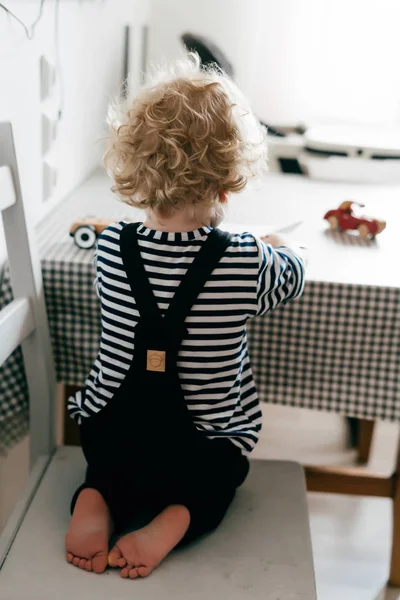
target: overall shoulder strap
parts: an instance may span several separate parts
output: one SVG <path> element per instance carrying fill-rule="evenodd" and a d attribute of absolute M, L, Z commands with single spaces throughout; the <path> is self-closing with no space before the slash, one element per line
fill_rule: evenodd
<path fill-rule="evenodd" d="M 140 223 L 130 223 L 121 230 L 120 237 L 120 253 L 130 286 L 141 318 L 150 321 L 154 324 L 161 321 L 162 315 L 160 311 L 155 297 L 151 288 L 147 274 L 141 257 L 137 239 L 137 229 Z"/>
<path fill-rule="evenodd" d="M 166 313 L 165 317 L 170 325 L 180 328 L 212 272 L 218 264 L 230 242 L 231 235 L 218 229 L 212 229 L 203 245 L 199 250 L 177 290 Z"/>
<path fill-rule="evenodd" d="M 138 223 L 127 224 L 121 231 L 120 238 L 120 247 L 122 260 L 141 318 L 152 321 L 156 325 L 162 321 L 171 327 L 181 329 L 186 317 L 215 267 L 216 267 L 230 242 L 231 235 L 218 229 L 213 229 L 200 249 L 175 293 L 166 314 L 163 318 L 152 290 L 149 281 L 141 256 L 137 240 L 137 233 Z"/>

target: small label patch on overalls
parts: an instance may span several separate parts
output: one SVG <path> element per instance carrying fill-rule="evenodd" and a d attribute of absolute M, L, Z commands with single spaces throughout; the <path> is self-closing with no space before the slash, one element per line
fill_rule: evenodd
<path fill-rule="evenodd" d="M 150 371 L 165 372 L 166 368 L 166 352 L 164 351 L 151 350 L 147 350 L 147 370 Z"/>

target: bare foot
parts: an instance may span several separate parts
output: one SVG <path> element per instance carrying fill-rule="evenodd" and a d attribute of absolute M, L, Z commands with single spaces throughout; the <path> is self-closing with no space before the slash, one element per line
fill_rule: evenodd
<path fill-rule="evenodd" d="M 179 505 L 166 507 L 148 526 L 123 536 L 109 553 L 108 564 L 113 567 L 121 567 L 121 577 L 134 579 L 138 577 L 146 577 L 151 573 L 181 540 L 188 529 L 190 522 L 190 514 L 186 507 Z"/>
<path fill-rule="evenodd" d="M 105 501 L 101 494 L 95 489 L 88 488 L 83 490 L 79 495 L 77 500 L 66 537 L 65 543 L 68 561 L 78 567 L 85 570 L 100 573 L 104 572 L 107 566 L 108 545 L 112 527 L 109 510 Z"/>

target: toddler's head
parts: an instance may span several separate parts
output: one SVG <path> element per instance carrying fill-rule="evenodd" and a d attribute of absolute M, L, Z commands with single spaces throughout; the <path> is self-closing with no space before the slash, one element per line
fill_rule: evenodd
<path fill-rule="evenodd" d="M 105 164 L 114 181 L 113 190 L 128 204 L 154 212 L 160 217 L 172 216 L 176 210 L 185 210 L 193 216 L 209 215 L 212 220 L 217 220 L 222 200 L 231 192 L 240 192 L 246 186 L 248 179 L 258 175 L 266 165 L 265 129 L 259 124 L 239 90 L 229 78 L 217 69 L 201 68 L 198 55 L 192 54 L 187 58 L 154 70 L 148 82 L 133 99 L 130 94 L 123 102 L 116 102 L 110 107 L 109 121 L 111 128 L 111 137 L 105 157 Z"/>

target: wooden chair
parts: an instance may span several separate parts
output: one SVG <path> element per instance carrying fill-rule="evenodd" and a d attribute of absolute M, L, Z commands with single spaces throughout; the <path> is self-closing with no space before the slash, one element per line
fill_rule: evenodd
<path fill-rule="evenodd" d="M 248 479 L 238 494 L 226 518 L 218 531 L 186 549 L 173 553 L 150 577 L 139 582 L 122 580 L 115 569 L 100 575 L 79 570 L 65 561 L 64 536 L 69 522 L 69 503 L 71 495 L 83 478 L 85 466 L 80 447 L 55 447 L 52 407 L 55 401 L 55 380 L 39 262 L 25 217 L 10 124 L 0 124 L 0 209 L 3 215 L 15 300 L 0 312 L 0 365 L 18 345 L 22 344 L 30 397 L 31 476 L 25 491 L 22 495 L 0 539 L 0 600 L 24 600 L 28 598 L 44 600 L 83 598 L 101 600 L 132 598 L 168 600 L 228 598 L 234 600 L 250 598 L 264 600 L 316 599 L 304 476 L 302 468 L 294 463 L 274 461 L 254 461 Z"/>

